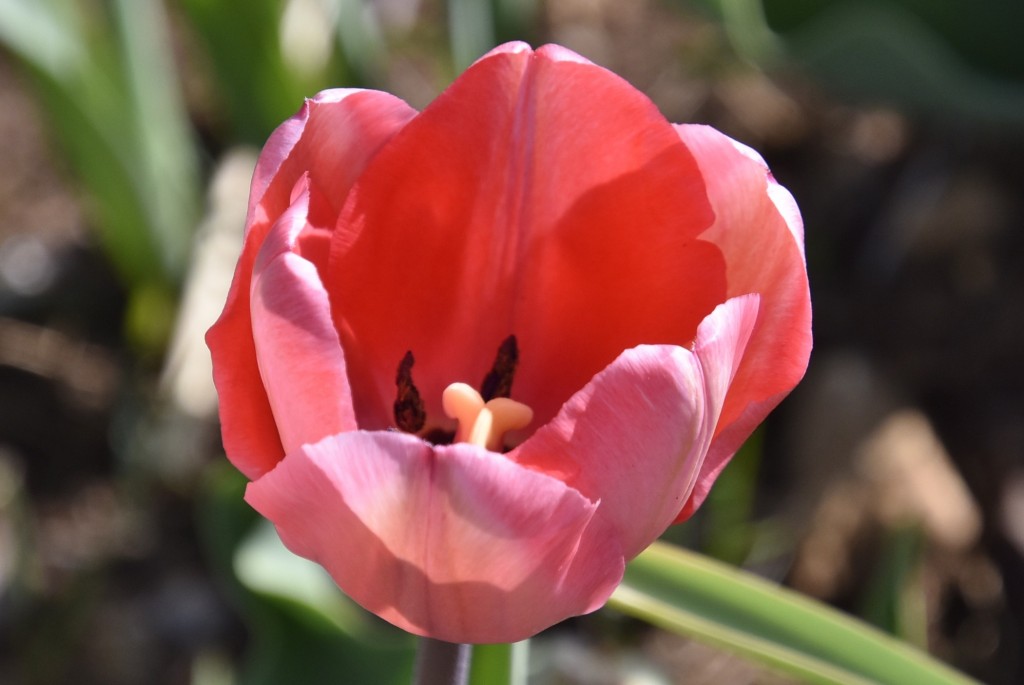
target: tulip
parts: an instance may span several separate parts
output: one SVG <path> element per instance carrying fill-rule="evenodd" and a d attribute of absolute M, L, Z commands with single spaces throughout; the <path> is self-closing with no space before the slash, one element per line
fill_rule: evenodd
<path fill-rule="evenodd" d="M 752 150 L 705 126 L 669 124 L 647 98 L 623 80 L 562 47 L 513 43 L 485 54 L 420 114 L 392 95 L 369 90 L 332 90 L 319 93 L 271 135 L 253 177 L 244 245 L 224 312 L 209 334 L 227 458 L 250 479 L 245 500 L 274 524 L 288 549 L 325 567 L 343 591 L 373 613 L 412 633 L 451 642 L 513 642 L 601 606 L 621 579 L 625 565 L 672 524 L 690 516 L 739 445 L 803 376 L 811 346 L 810 309 L 801 220 L 794 201 Z"/>

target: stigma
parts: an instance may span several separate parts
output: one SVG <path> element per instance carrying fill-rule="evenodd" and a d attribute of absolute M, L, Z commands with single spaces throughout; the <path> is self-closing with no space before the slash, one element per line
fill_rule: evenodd
<path fill-rule="evenodd" d="M 492 451 L 501 451 L 503 439 L 506 432 L 526 427 L 533 420 L 533 411 L 526 405 L 506 397 L 496 397 L 485 402 L 481 394 L 466 383 L 453 383 L 446 388 L 442 395 L 442 405 L 446 414 L 458 422 L 458 428 L 455 438 L 455 442 L 465 442 L 479 446 Z"/>

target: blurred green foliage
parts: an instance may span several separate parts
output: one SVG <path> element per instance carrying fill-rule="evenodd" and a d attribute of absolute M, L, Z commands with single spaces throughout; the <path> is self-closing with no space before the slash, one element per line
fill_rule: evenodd
<path fill-rule="evenodd" d="M 280 0 L 227 0 L 215 2 L 207 0 L 183 0 L 182 5 L 209 56 L 216 78 L 215 96 L 227 110 L 230 140 L 260 146 L 276 126 L 296 112 L 304 98 L 332 83 L 352 83 L 355 79 L 336 51 L 329 50 L 306 70 L 293 68 L 287 61 L 281 45 L 281 24 L 285 3 Z"/>
<path fill-rule="evenodd" d="M 312 685 L 332 685 L 343 682 L 403 685 L 411 680 L 414 642 L 411 638 L 358 608 L 338 591 L 321 567 L 288 553 L 268 523 L 259 519 L 243 499 L 246 480 L 225 462 L 211 466 L 198 505 L 198 516 L 207 552 L 222 583 L 226 587 L 250 630 L 250 642 L 239 670 L 238 685 L 274 685 L 291 681 Z"/>
<path fill-rule="evenodd" d="M 799 31 L 815 31 L 814 24 L 828 14 L 840 11 L 858 11 L 874 15 L 882 21 L 875 28 L 885 29 L 884 17 L 913 17 L 923 29 L 934 33 L 937 42 L 943 42 L 971 68 L 988 76 L 1021 82 L 1024 78 L 1024 51 L 1019 48 L 1019 34 L 1024 22 L 1024 4 L 1013 0 L 981 0 L 974 2 L 955 0 L 895 0 L 860 2 L 845 0 L 763 0 L 765 15 L 771 28 L 786 34 Z"/>
<path fill-rule="evenodd" d="M 854 2 L 839 0 L 764 0 L 767 23 L 782 34 L 793 55 L 840 94 L 860 100 L 885 102 L 939 121 L 977 126 L 994 125 L 1024 127 L 1024 51 L 1019 49 L 1017 35 L 1024 24 L 1024 3 L 1002 0 L 967 2 L 924 0 L 892 0 L 885 2 Z"/>
<path fill-rule="evenodd" d="M 72 169 L 88 191 L 96 228 L 108 255 L 128 285 L 154 282 L 170 286 L 180 281 L 188 262 L 191 232 L 198 218 L 199 177 L 196 149 L 171 55 L 166 17 L 160 0 L 113 0 L 98 8 L 64 0 L 3 0 L 0 4 L 0 39 L 18 56 L 35 81 L 37 90 Z"/>
<path fill-rule="evenodd" d="M 1017 34 L 1024 23 L 1024 3 L 1008 0 L 957 1 L 950 0 L 700 0 L 717 15 L 736 52 L 764 69 L 798 64 L 834 94 L 854 101 L 890 105 L 940 123 L 975 127 L 992 126 L 1024 128 L 1024 51 L 1019 49 Z"/>

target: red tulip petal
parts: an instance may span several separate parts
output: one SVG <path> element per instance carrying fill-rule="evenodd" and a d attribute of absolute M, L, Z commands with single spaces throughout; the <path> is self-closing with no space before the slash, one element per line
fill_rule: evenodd
<path fill-rule="evenodd" d="M 719 246 L 726 261 L 729 297 L 754 292 L 761 296 L 760 315 L 744 357 L 731 386 L 713 444 L 695 490 L 677 520 L 684 520 L 701 504 L 716 475 L 755 428 L 804 375 L 812 344 L 810 302 L 804 252 L 802 220 L 791 195 L 775 181 L 759 154 L 707 126 L 687 125 L 675 128 L 698 160 L 717 219 L 703 237 Z"/>
<path fill-rule="evenodd" d="M 213 359 L 214 377 L 220 399 L 220 412 L 225 450 L 234 465 L 249 478 L 256 478 L 271 469 L 285 454 L 258 368 L 250 315 L 250 282 L 256 256 L 273 222 L 289 207 L 292 188 L 304 173 L 308 173 L 314 187 L 315 207 L 326 207 L 343 202 L 355 180 L 373 155 L 416 112 L 393 96 L 372 91 L 328 91 L 306 102 L 298 114 L 280 126 L 270 138 L 260 157 L 253 180 L 245 243 L 222 316 L 206 335 Z M 333 229 L 333 215 L 322 228 Z M 315 259 L 315 249 L 304 255 Z M 316 264 L 322 269 L 324 260 Z"/>
<path fill-rule="evenodd" d="M 265 145 L 254 173 L 250 195 L 247 231 L 278 216 L 288 207 L 293 186 L 303 174 L 308 174 L 313 185 L 322 192 L 329 215 L 324 217 L 324 224 L 332 224 L 345 201 L 349 190 L 362 172 L 367 161 L 399 130 L 418 113 L 394 95 L 378 91 L 351 89 L 324 90 L 305 102 L 299 112 L 276 129 Z M 314 223 L 320 224 L 319 217 L 314 217 Z"/>
<path fill-rule="evenodd" d="M 293 251 L 307 223 L 309 192 L 307 187 L 274 225 L 257 257 L 251 289 L 252 326 L 259 368 L 285 453 L 293 452 L 303 444 L 316 442 L 328 435 L 356 429 L 350 390 L 340 341 L 332 323 L 328 298 L 314 265 Z"/>
<path fill-rule="evenodd" d="M 713 221 L 696 162 L 654 105 L 625 81 L 564 49 L 548 47 L 534 52 L 519 44 L 500 48 L 477 62 L 382 150 L 353 189 L 334 236 L 329 273 L 325 280 L 349 359 L 356 406 L 361 426 L 375 427 L 361 401 L 376 407 L 394 400 L 394 372 L 407 350 L 415 355 L 414 379 L 432 418 L 441 417 L 440 396 L 453 380 L 476 384 L 487 374 L 501 341 L 515 333 L 521 354 L 512 395 L 535 409 L 537 426 L 553 417 L 563 402 L 625 349 L 647 341 L 688 345 L 703 317 L 725 297 L 725 274 L 719 250 L 696 236 Z"/>
<path fill-rule="evenodd" d="M 601 500 L 597 515 L 611 526 L 628 560 L 640 552 L 667 528 L 692 490 L 710 444 L 726 394 L 745 349 L 758 312 L 758 296 L 744 296 L 720 305 L 699 326 L 693 351 L 673 345 L 641 346 L 626 351 L 567 402 L 557 416 L 509 455 L 513 460 L 563 479 L 590 499 Z"/>
<path fill-rule="evenodd" d="M 275 524 L 287 548 L 324 566 L 347 594 L 371 611 L 408 631 L 452 642 L 507 642 L 523 639 L 560 620 L 599 607 L 621 579 L 624 561 L 613 539 L 596 551 L 593 540 L 580 544 L 594 514 L 595 505 L 557 479 L 521 467 L 496 454 L 463 443 L 436 448 L 412 436 L 394 432 L 354 432 L 327 438 L 288 455 L 275 470 L 249 485 L 245 499 Z M 574 558 L 580 548 L 587 547 L 586 564 L 575 563 Z"/>

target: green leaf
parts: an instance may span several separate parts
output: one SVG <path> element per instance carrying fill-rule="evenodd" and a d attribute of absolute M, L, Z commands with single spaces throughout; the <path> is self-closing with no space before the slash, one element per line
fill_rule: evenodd
<path fill-rule="evenodd" d="M 674 632 L 723 648 L 788 673 L 810 683 L 858 685 L 872 683 L 931 685 L 962 685 L 975 682 L 917 650 L 853 618 L 796 593 L 694 553 L 657 542 L 629 564 L 624 581 L 610 599 L 609 606 Z"/>
<path fill-rule="evenodd" d="M 922 583 L 922 563 L 925 539 L 923 531 L 916 527 L 907 527 L 886 531 L 881 542 L 881 557 L 870 575 L 866 593 L 858 614 L 874 625 L 918 647 L 924 648 L 927 644 L 927 610 Z"/>

